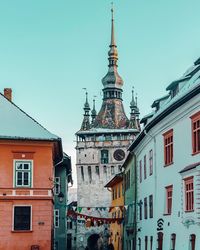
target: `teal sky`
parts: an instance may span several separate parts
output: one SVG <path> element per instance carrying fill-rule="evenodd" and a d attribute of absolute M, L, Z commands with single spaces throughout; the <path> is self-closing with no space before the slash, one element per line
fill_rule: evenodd
<path fill-rule="evenodd" d="M 13 101 L 50 131 L 62 137 L 65 152 L 72 156 L 73 164 L 75 166 L 75 132 L 79 130 L 81 124 L 83 111 L 82 109 L 85 98 L 82 88 L 87 87 L 89 94 L 90 104 L 94 95 L 97 95 L 97 109 L 99 110 L 102 98 L 100 94 L 102 87 L 101 80 L 107 71 L 107 54 L 110 41 L 110 0 L 79 0 L 75 1 L 63 0 L 0 0 L 0 89 L 1 93 L 4 87 L 11 87 L 13 91 Z M 200 0 L 115 0 L 114 4 L 115 8 L 115 30 L 119 56 L 118 70 L 124 81 L 124 91 L 123 95 L 125 109 L 129 117 L 129 104 L 131 97 L 131 89 L 134 84 L 137 93 L 141 117 L 151 111 L 150 106 L 154 99 L 165 94 L 165 89 L 171 82 L 182 75 L 186 70 L 200 55 L 200 17 L 199 13 Z"/>

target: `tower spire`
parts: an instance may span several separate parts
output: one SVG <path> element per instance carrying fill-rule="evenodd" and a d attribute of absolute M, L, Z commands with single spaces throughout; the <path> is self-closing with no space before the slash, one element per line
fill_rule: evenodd
<path fill-rule="evenodd" d="M 86 96 L 86 100 L 84 106 L 84 116 L 81 128 L 81 130 L 88 130 L 90 127 L 90 113 L 89 115 L 90 107 L 88 101 L 88 93 L 86 88 L 82 88 L 87 92 L 85 92 Z"/>
<path fill-rule="evenodd" d="M 134 128 L 140 130 L 139 115 L 139 108 L 137 106 L 137 92 L 136 94 L 136 98 L 134 95 L 134 87 L 132 87 L 132 99 L 130 103 L 130 110 L 131 108 L 130 117 L 129 128 Z"/>
<path fill-rule="evenodd" d="M 92 122 L 91 120 L 91 125 L 93 128 L 94 123 L 97 113 L 95 107 L 95 97 L 97 96 L 94 96 L 93 103 L 93 108 L 91 112 Z"/>

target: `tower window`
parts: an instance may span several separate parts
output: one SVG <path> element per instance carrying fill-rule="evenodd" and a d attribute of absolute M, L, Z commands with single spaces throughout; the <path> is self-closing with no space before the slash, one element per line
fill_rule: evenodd
<path fill-rule="evenodd" d="M 101 163 L 106 164 L 108 163 L 109 159 L 108 154 L 108 150 L 101 150 Z"/>
<path fill-rule="evenodd" d="M 92 180 L 92 175 L 91 166 L 88 166 L 88 171 L 89 181 L 91 184 Z"/>
<path fill-rule="evenodd" d="M 99 177 L 100 173 L 99 170 L 99 166 L 96 166 L 96 173 Z"/>
<path fill-rule="evenodd" d="M 81 175 L 83 182 L 84 180 L 84 170 L 82 165 L 81 167 Z"/>

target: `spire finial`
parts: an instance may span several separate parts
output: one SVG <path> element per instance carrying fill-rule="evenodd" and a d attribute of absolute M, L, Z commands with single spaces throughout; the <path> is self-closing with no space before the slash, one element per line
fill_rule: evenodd
<path fill-rule="evenodd" d="M 136 98 L 135 96 L 136 100 L 136 107 L 137 105 L 138 96 L 136 92 Z"/>
<path fill-rule="evenodd" d="M 116 46 L 115 42 L 114 31 L 114 12 L 113 1 L 111 4 L 111 17 L 112 15 L 111 24 L 112 22 L 111 29 L 111 42 L 110 46 Z"/>
<path fill-rule="evenodd" d="M 132 102 L 134 99 L 134 86 L 132 86 Z"/>
<path fill-rule="evenodd" d="M 111 4 L 111 10 L 112 16 L 112 20 L 114 20 L 114 5 L 112 1 Z"/>

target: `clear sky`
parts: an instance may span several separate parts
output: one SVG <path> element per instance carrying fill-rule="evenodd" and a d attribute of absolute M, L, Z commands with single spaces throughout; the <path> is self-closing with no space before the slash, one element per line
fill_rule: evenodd
<path fill-rule="evenodd" d="M 87 87 L 89 94 L 89 98 L 91 105 L 93 96 L 97 95 L 97 110 L 99 110 L 102 98 L 100 94 L 102 88 L 101 79 L 106 74 L 108 62 L 107 57 L 108 47 L 110 40 L 110 1 L 106 0 L 10 0 L 0 0 L 0 89 L 1 93 L 4 87 L 11 87 L 13 91 L 13 101 L 21 108 L 52 132 L 63 138 L 64 151 L 72 157 L 73 166 L 75 166 L 75 132 L 79 130 L 82 120 L 84 98 L 84 92 L 82 88 Z M 200 55 L 200 17 L 199 13 L 200 5 L 200 0 L 115 0 L 115 29 L 119 55 L 119 72 L 124 80 L 124 91 L 123 95 L 125 109 L 129 117 L 129 104 L 131 97 L 131 89 L 134 84 L 137 94 L 141 117 L 151 111 L 150 107 L 154 99 L 165 94 L 165 88 L 174 80 L 180 77 L 184 72 Z"/>

